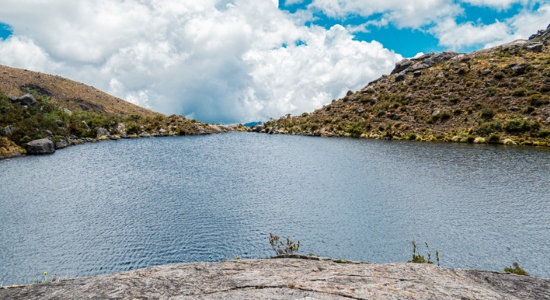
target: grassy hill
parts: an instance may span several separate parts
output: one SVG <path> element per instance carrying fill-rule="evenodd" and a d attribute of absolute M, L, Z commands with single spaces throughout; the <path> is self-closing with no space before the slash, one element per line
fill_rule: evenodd
<path fill-rule="evenodd" d="M 72 111 L 84 111 L 100 113 L 104 115 L 124 117 L 132 114 L 136 114 L 145 117 L 153 117 L 160 114 L 150 110 L 133 104 L 108 94 L 90 86 L 58 76 L 9 67 L 0 65 L 0 91 L 6 94 L 17 96 L 27 93 L 31 93 L 42 97 L 53 103 L 64 107 Z"/>
<path fill-rule="evenodd" d="M 50 139 L 56 149 L 78 144 L 100 140 L 157 136 L 192 135 L 216 133 L 237 130 L 244 130 L 243 126 L 216 126 L 174 115 L 166 116 L 130 103 L 105 93 L 90 86 L 57 76 L 2 66 L 0 66 L 0 159 L 25 154 L 28 143 L 34 140 L 46 138 Z M 32 104 L 22 103 L 14 98 L 30 93 L 35 100 Z"/>
<path fill-rule="evenodd" d="M 348 92 L 347 96 L 310 113 L 305 113 L 300 116 L 287 116 L 262 124 L 255 130 L 270 133 L 395 139 L 536 145 L 550 145 L 550 51 L 546 45 L 550 35 L 550 30 L 542 30 L 528 40 L 521 40 L 493 48 L 466 54 L 447 52 L 425 55 L 416 59 L 399 61 L 394 71 L 370 83 L 362 91 Z"/>

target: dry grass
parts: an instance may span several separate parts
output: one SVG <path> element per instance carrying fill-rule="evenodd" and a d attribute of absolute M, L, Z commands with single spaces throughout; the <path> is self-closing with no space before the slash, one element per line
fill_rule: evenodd
<path fill-rule="evenodd" d="M 495 48 L 491 50 L 470 54 L 462 58 L 440 63 L 431 68 L 422 70 L 422 75 L 415 77 L 410 72 L 404 81 L 397 82 L 394 74 L 385 79 L 369 85 L 362 90 L 348 95 L 309 114 L 288 118 L 284 117 L 267 126 L 280 133 L 377 138 L 456 141 L 468 142 L 481 141 L 496 143 L 514 143 L 530 145 L 550 145 L 550 50 L 545 46 L 542 52 L 528 52 L 524 50 Z M 524 72 L 515 72 L 513 66 L 528 64 Z"/>
<path fill-rule="evenodd" d="M 105 93 L 93 87 L 58 76 L 4 66 L 0 66 L 0 92 L 17 96 L 24 94 L 26 86 L 36 90 L 42 90 L 43 95 L 49 97 L 52 103 L 56 103 L 73 111 L 89 111 L 109 115 L 123 117 L 136 114 L 146 117 L 153 117 L 160 114 L 147 109 L 133 104 Z"/>

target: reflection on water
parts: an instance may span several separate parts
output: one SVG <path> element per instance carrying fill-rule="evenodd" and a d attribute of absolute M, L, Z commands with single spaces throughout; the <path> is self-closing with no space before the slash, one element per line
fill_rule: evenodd
<path fill-rule="evenodd" d="M 500 270 L 516 261 L 534 275 L 550 278 L 550 152 L 545 149 L 448 144 L 298 137 L 234 133 L 214 136 L 128 140 L 90 144 L 68 148 L 51 156 L 19 158 L 0 162 L 0 280 L 4 285 L 29 282 L 44 272 L 82 276 L 117 272 L 160 264 L 231 259 L 238 255 L 242 258 L 259 258 L 272 255 L 267 239 L 269 231 L 303 241 L 300 252 L 353 260 L 384 262 L 407 261 L 412 253 L 411 240 L 428 241 L 433 250 L 439 249 L 444 266 Z"/>

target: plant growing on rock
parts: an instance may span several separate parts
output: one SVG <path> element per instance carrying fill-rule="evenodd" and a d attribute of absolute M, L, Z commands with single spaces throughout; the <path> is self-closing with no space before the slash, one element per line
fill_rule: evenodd
<path fill-rule="evenodd" d="M 427 249 L 428 253 L 427 252 L 428 259 L 426 260 L 425 256 L 420 254 L 418 250 L 417 245 L 415 241 L 410 241 L 413 246 L 413 254 L 412 259 L 407 262 L 412 263 L 422 263 L 433 264 L 433 262 L 431 259 L 431 251 L 427 242 L 425 242 L 425 245 Z M 438 266 L 440 265 L 440 260 L 439 251 L 436 250 L 436 258 Z"/>
<path fill-rule="evenodd" d="M 521 268 L 517 262 L 513 262 L 513 267 L 508 267 L 504 268 L 504 270 L 506 273 L 510 273 L 512 274 L 528 276 L 528 273 L 522 268 Z"/>
<path fill-rule="evenodd" d="M 269 242 L 272 248 L 276 253 L 277 257 L 279 255 L 292 255 L 298 252 L 300 245 L 300 241 L 298 240 L 296 244 L 287 237 L 285 242 L 281 241 L 279 236 L 271 234 L 270 232 Z"/>

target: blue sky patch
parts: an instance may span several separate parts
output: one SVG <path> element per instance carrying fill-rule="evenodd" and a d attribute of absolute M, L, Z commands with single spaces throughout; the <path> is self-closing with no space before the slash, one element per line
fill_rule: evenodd
<path fill-rule="evenodd" d="M 0 23 L 0 39 L 6 40 L 5 39 L 12 35 L 13 31 L 13 29 L 9 25 L 2 23 Z"/>
<path fill-rule="evenodd" d="M 370 42 L 374 40 L 380 42 L 384 47 L 389 49 L 406 57 L 411 57 L 420 52 L 427 53 L 448 50 L 448 48 L 440 46 L 438 38 L 428 31 L 432 25 L 427 25 L 420 29 L 406 28 L 399 29 L 390 23 L 389 25 L 380 27 L 374 26 L 369 26 L 365 32 L 357 32 L 353 35 L 355 40 Z M 536 4 L 529 7 L 517 3 L 505 9 L 500 9 L 483 6 L 476 6 L 464 3 L 459 3 L 465 12 L 455 18 L 456 24 L 472 23 L 476 25 L 489 25 L 497 22 L 505 22 L 519 13 L 524 10 L 536 11 L 540 5 Z M 329 17 L 321 11 L 317 11 L 313 8 L 309 8 L 313 11 L 314 20 L 305 24 L 306 26 L 317 25 L 328 29 L 337 24 L 341 25 L 345 27 L 352 26 L 358 26 L 369 21 L 380 20 L 383 14 L 376 14 L 366 17 L 355 15 L 349 15 L 342 18 L 333 18 Z M 279 0 L 279 9 L 293 13 L 302 10 L 306 10 L 313 0 L 305 0 L 301 3 L 297 4 L 285 5 L 286 0 Z M 459 49 L 456 51 L 467 52 L 474 51 L 479 49 L 484 45 L 478 45 Z"/>

